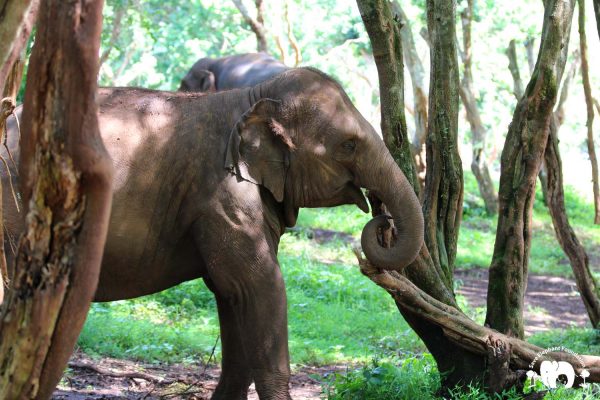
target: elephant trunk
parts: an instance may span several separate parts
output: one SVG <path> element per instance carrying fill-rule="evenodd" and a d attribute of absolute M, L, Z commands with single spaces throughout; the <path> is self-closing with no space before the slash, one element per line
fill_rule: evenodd
<path fill-rule="evenodd" d="M 364 186 L 368 189 L 387 206 L 397 230 L 391 247 L 387 248 L 382 247 L 378 240 L 378 234 L 379 228 L 386 228 L 390 226 L 388 216 L 378 216 L 367 223 L 363 229 L 361 237 L 362 248 L 368 260 L 377 267 L 390 270 L 400 270 L 414 261 L 422 247 L 424 235 L 424 222 L 421 205 L 412 187 L 387 150 L 383 149 L 379 154 L 385 154 L 385 158 L 372 173 L 370 179 L 366 181 Z"/>

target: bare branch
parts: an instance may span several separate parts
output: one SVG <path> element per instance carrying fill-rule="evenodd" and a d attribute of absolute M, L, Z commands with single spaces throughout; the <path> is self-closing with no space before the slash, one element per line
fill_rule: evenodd
<path fill-rule="evenodd" d="M 112 50 L 118 40 L 122 26 L 122 19 L 125 14 L 127 6 L 127 1 L 122 6 L 116 9 L 114 16 L 112 29 L 108 44 L 106 48 L 102 54 L 99 61 L 100 66 L 107 61 Z"/>
<path fill-rule="evenodd" d="M 257 40 L 257 51 L 260 52 L 268 53 L 268 49 L 266 35 L 266 30 L 264 26 L 263 13 L 263 4 L 262 0 L 256 0 L 255 2 L 257 10 L 257 17 L 253 18 L 244 4 L 242 0 L 232 0 L 235 5 L 238 9 L 242 15 L 244 19 L 250 26 L 251 30 L 255 33 Z"/>

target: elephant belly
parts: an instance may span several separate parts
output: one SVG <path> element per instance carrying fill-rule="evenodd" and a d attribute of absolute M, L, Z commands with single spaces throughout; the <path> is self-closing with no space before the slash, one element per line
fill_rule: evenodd
<path fill-rule="evenodd" d="M 154 258 L 132 257 L 131 249 L 126 246 L 118 246 L 114 243 L 107 242 L 104 255 L 98 287 L 94 301 L 108 301 L 128 299 L 159 292 L 183 282 L 201 277 L 205 268 L 193 242 L 191 235 L 184 235 L 175 245 L 168 248 L 162 248 L 159 252 L 165 252 L 163 256 Z M 124 238 L 122 242 L 128 242 Z"/>

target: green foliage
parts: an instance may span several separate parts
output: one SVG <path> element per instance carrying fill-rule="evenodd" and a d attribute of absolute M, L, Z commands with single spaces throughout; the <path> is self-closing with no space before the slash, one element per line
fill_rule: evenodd
<path fill-rule="evenodd" d="M 401 361 L 397 366 L 388 362 L 373 361 L 372 364 L 346 374 L 335 374 L 329 379 L 324 382 L 324 390 L 329 400 L 372 400 L 387 399 L 391 400 L 412 399 L 432 399 L 436 398 L 434 394 L 439 388 L 440 384 L 438 373 L 431 355 L 426 354 L 422 357 L 409 357 Z"/>
<path fill-rule="evenodd" d="M 564 346 L 576 353 L 581 354 L 600 354 L 600 331 L 592 329 L 569 328 L 571 329 L 555 329 L 540 333 L 535 334 L 530 337 L 528 341 L 542 348 L 548 348 L 558 346 Z"/>

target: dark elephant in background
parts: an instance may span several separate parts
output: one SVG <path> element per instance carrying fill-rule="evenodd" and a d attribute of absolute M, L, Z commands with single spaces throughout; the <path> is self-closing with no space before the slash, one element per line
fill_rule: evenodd
<path fill-rule="evenodd" d="M 115 165 L 115 190 L 107 240 L 95 301 L 126 299 L 157 292 L 191 279 L 203 278 L 216 297 L 222 340 L 222 374 L 212 399 L 246 399 L 249 386 L 254 380 L 260 399 L 288 399 L 289 367 L 286 294 L 277 256 L 279 240 L 285 229 L 295 225 L 299 207 L 324 207 L 353 203 L 368 213 L 368 205 L 360 188 L 365 188 L 386 204 L 392 216 L 375 218 L 364 227 L 361 240 L 364 252 L 372 263 L 386 269 L 400 269 L 412 262 L 420 250 L 423 240 L 423 216 L 418 198 L 377 133 L 355 108 L 339 84 L 319 70 L 300 68 L 287 70 L 256 86 L 210 94 L 163 92 L 131 88 L 100 89 L 98 94 L 100 127 L 103 139 Z M 6 227 L 12 238 L 23 230 L 23 218 L 18 214 L 11 198 L 7 175 L 3 175 Z M 377 237 L 378 227 L 387 226 L 392 217 L 396 228 L 395 240 L 391 248 L 380 247 Z M 18 134 L 8 134 L 12 154 L 18 154 Z"/>
<path fill-rule="evenodd" d="M 237 88 L 250 87 L 267 80 L 289 69 L 285 65 L 268 54 L 262 53 L 249 53 L 217 58 L 203 58 L 197 61 L 186 75 L 182 81 L 179 90 L 182 91 L 205 92 L 213 92 Z"/>

